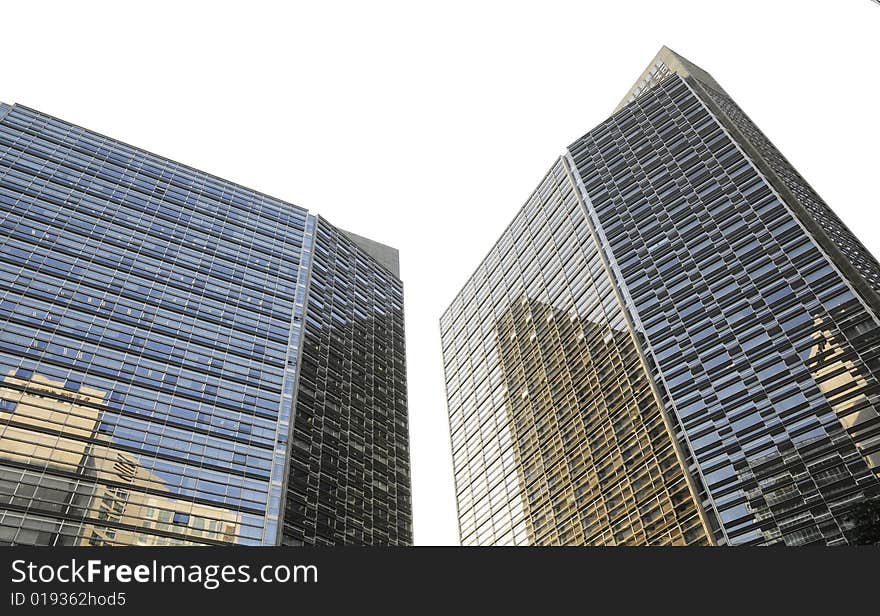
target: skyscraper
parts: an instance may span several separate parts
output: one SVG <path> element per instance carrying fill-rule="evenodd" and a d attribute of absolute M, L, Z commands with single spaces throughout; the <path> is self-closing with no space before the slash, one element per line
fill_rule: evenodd
<path fill-rule="evenodd" d="M 880 265 L 709 74 L 664 47 L 609 118 L 572 144 L 556 162 L 440 319 L 461 540 L 465 544 L 845 544 L 849 527 L 847 515 L 853 505 L 880 492 Z"/>
<path fill-rule="evenodd" d="M 342 230 L 306 210 L 19 105 L 0 107 L 0 544 L 72 545 L 283 544 L 410 544 L 412 540 L 402 288 L 396 250 Z"/>

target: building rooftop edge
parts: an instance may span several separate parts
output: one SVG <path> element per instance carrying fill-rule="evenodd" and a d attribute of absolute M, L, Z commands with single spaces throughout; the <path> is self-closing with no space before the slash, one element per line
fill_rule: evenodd
<path fill-rule="evenodd" d="M 0 119 L 16 106 L 36 114 L 42 115 L 75 127 L 139 152 L 173 163 L 191 171 L 234 186 L 260 197 L 280 203 L 311 215 L 320 215 L 319 213 L 272 195 L 249 187 L 233 180 L 219 176 L 163 155 L 151 151 L 69 121 L 18 103 L 8 104 L 0 101 Z M 399 253 L 397 249 L 340 228 L 336 228 L 382 265 L 400 279 Z"/>
<path fill-rule="evenodd" d="M 338 227 L 335 227 L 342 233 L 383 266 L 393 273 L 400 280 L 400 273 L 399 250 L 395 248 Z"/>
<path fill-rule="evenodd" d="M 10 110 L 16 107 L 62 122 L 114 142 L 121 145 L 157 158 L 171 162 L 181 167 L 221 182 L 227 183 L 258 196 L 271 200 L 310 214 L 317 214 L 306 208 L 286 200 L 256 189 L 252 188 L 234 180 L 228 179 L 177 160 L 97 131 L 31 107 L 18 103 L 8 104 L 0 102 L 0 117 Z"/>
<path fill-rule="evenodd" d="M 657 82 L 658 74 L 664 66 L 669 72 L 675 73 L 684 78 L 692 77 L 706 84 L 719 91 L 724 92 L 723 88 L 717 82 L 709 73 L 673 50 L 664 45 L 655 56 L 616 107 L 612 113 L 619 111 L 643 92 L 649 89 Z"/>

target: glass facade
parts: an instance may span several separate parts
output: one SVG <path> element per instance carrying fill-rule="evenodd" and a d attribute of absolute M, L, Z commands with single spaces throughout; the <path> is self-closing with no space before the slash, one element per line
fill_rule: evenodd
<path fill-rule="evenodd" d="M 594 232 L 586 238 L 571 235 L 561 220 L 546 220 L 524 208 L 511 227 L 526 226 L 537 249 L 511 260 L 497 257 L 495 248 L 441 320 L 462 542 L 479 544 L 511 542 L 487 530 L 512 507 L 522 510 L 523 530 L 513 543 L 544 543 L 547 535 L 529 533 L 552 514 L 581 505 L 577 495 L 528 509 L 543 485 L 571 482 L 583 451 L 604 451 L 609 432 L 616 430 L 615 416 L 596 414 L 596 398 L 617 395 L 621 385 L 628 404 L 638 404 L 639 388 L 632 387 L 635 362 L 621 361 L 628 338 L 650 385 L 666 439 L 674 442 L 679 465 L 654 488 L 678 485 L 676 472 L 683 472 L 702 526 L 689 526 L 686 506 L 672 500 L 681 536 L 638 534 L 637 518 L 646 527 L 641 500 L 624 500 L 616 517 L 606 517 L 602 509 L 587 509 L 587 521 L 603 532 L 550 536 L 550 542 L 598 544 L 688 542 L 723 544 L 846 544 L 849 507 L 880 492 L 877 475 L 880 468 L 880 322 L 876 311 L 876 261 L 705 72 L 664 48 L 612 117 L 571 145 L 563 159 L 579 197 L 576 210 Z M 606 285 L 615 289 L 621 318 L 605 339 L 620 349 L 611 356 L 592 346 L 583 351 L 576 336 L 561 336 L 559 313 L 539 306 L 568 309 L 553 303 L 561 285 L 582 287 L 597 279 L 593 267 L 575 263 L 561 276 L 554 267 L 554 232 L 581 250 L 595 248 L 605 264 Z M 499 376 L 482 385 L 483 364 L 529 330 L 497 325 L 506 318 L 535 323 L 530 339 L 541 351 L 511 355 Z M 528 274 L 523 306 L 510 317 L 500 316 L 474 294 L 500 293 L 521 270 Z M 624 460 L 610 474 L 597 467 L 586 471 L 605 494 L 633 485 Z M 494 483 L 494 467 L 481 462 L 497 455 L 509 459 L 507 496 L 485 490 Z M 598 388 L 582 399 L 554 386 L 560 357 L 565 359 L 573 388 Z M 486 388 L 512 419 L 501 428 L 487 421 Z M 515 419 L 536 387 L 551 393 L 524 422 Z M 597 321 L 577 313 L 568 322 L 586 337 Z M 569 430 L 571 413 L 594 428 L 574 437 Z M 531 448 L 522 456 L 515 434 L 525 425 Z M 519 373 L 529 392 L 510 387 L 505 375 Z M 545 451 L 558 452 L 558 466 L 541 465 Z M 640 439 L 641 454 L 663 449 L 653 440 L 651 449 Z M 621 534 L 619 520 L 625 518 L 635 532 Z M 511 339 L 495 343 L 499 330 Z M 590 507 L 606 498 L 588 497 Z M 462 367 L 473 384 L 463 384 Z M 515 233 L 514 252 L 523 250 Z"/>
<path fill-rule="evenodd" d="M 707 537 L 681 457 L 665 425 L 661 407 L 642 363 L 621 301 L 565 160 L 560 158 L 443 317 L 441 325 L 462 543 L 468 545 L 663 544 L 704 543 Z"/>
<path fill-rule="evenodd" d="M 303 338 L 302 367 L 299 379 L 296 415 L 291 450 L 283 544 L 408 544 L 412 542 L 412 524 L 408 444 L 408 428 L 402 284 L 396 276 L 373 257 L 370 243 L 365 250 L 356 239 L 318 218 L 316 229 Z"/>
<path fill-rule="evenodd" d="M 287 509 L 287 490 L 303 348 L 309 344 L 307 309 L 318 219 L 305 210 L 21 106 L 0 106 L 0 479 L 0 544 L 74 545 L 276 544 L 288 526 L 314 524 L 319 512 Z M 385 530 L 386 517 L 362 516 L 369 535 L 336 535 L 334 542 L 365 540 L 411 542 L 411 534 Z M 373 261 L 375 285 L 390 284 L 388 295 L 375 294 L 373 309 L 402 309 L 400 280 Z M 409 490 L 407 435 L 393 423 L 397 455 L 388 462 Z M 370 349 L 375 354 L 403 348 L 402 331 Z M 348 363 L 334 374 L 343 386 L 361 375 Z M 295 436 L 307 442 L 324 439 L 324 425 Z M 395 400 L 394 413 L 406 425 L 406 395 Z M 354 486 L 374 478 L 352 472 L 347 481 Z M 405 383 L 403 361 L 394 374 Z M 409 516 L 408 498 L 391 503 L 405 508 Z M 373 432 L 361 436 L 372 446 Z"/>

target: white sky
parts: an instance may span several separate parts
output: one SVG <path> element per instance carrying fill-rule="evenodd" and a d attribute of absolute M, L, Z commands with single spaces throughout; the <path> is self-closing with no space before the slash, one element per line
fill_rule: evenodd
<path fill-rule="evenodd" d="M 867 0 L 656 1 L 530 2 L 320 2 L 300 3 L 238 2 L 47 2 L 5 3 L 0 12 L 0 102 L 18 102 L 310 209 L 343 228 L 399 248 L 405 291 L 416 544 L 456 544 L 458 540 L 438 324 L 438 318 L 565 146 L 606 118 L 663 43 L 712 73 L 874 254 L 880 256 L 877 147 L 880 142 L 880 5 Z"/>

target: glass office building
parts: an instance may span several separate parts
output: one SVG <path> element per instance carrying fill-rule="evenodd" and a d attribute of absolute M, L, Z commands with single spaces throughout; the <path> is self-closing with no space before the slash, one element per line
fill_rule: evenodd
<path fill-rule="evenodd" d="M 880 493 L 880 265 L 709 74 L 664 47 L 609 119 L 572 144 L 553 167 L 440 319 L 461 539 L 467 545 L 504 544 L 713 544 L 847 544 L 851 506 Z"/>
<path fill-rule="evenodd" d="M 0 107 L 0 544 L 66 545 L 297 544 L 408 544 L 412 541 L 402 289 L 395 250 L 343 231 L 303 209 L 18 105 Z"/>

